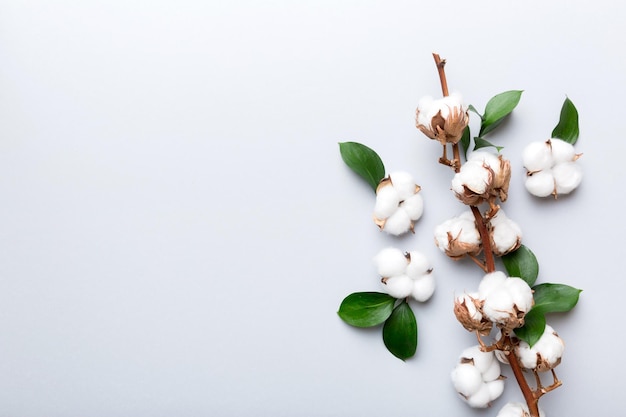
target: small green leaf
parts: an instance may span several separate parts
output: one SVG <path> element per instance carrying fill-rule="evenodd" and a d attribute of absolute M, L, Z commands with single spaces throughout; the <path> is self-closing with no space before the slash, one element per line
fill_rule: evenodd
<path fill-rule="evenodd" d="M 483 136 L 495 129 L 504 119 L 508 115 L 510 114 L 520 101 L 522 90 L 511 90 L 499 94 L 491 98 L 486 105 L 485 112 L 483 116 L 479 136 Z"/>
<path fill-rule="evenodd" d="M 378 325 L 388 319 L 392 312 L 396 299 L 387 294 L 375 292 L 361 292 L 348 295 L 342 302 L 339 309 L 338 314 L 343 321 L 353 326 L 360 327 L 370 327 Z"/>
<path fill-rule="evenodd" d="M 551 137 L 561 139 L 571 144 L 575 144 L 579 136 L 578 111 L 570 99 L 566 98 L 562 106 L 560 114 L 560 119 L 557 125 L 552 132 Z"/>
<path fill-rule="evenodd" d="M 539 270 L 539 266 L 536 257 L 530 249 L 523 245 L 521 245 L 517 250 L 501 257 L 502 260 L 509 276 L 514 277 L 519 277 L 525 281 L 530 287 L 534 284 L 538 276 Z"/>
<path fill-rule="evenodd" d="M 393 355 L 402 360 L 408 359 L 416 353 L 418 333 L 416 319 L 413 312 L 408 303 L 403 301 L 394 309 L 391 315 L 385 322 L 383 329 L 383 340 L 386 347 Z"/>
<path fill-rule="evenodd" d="M 541 337 L 545 331 L 546 321 L 545 316 L 542 311 L 535 308 L 533 308 L 524 316 L 525 324 L 521 328 L 515 329 L 515 335 L 520 339 L 528 343 L 532 347 Z"/>
<path fill-rule="evenodd" d="M 474 150 L 486 147 L 492 147 L 496 148 L 499 153 L 503 147 L 499 146 L 497 146 L 493 144 L 481 137 L 476 137 L 474 138 L 475 144 Z"/>
<path fill-rule="evenodd" d="M 533 287 L 534 292 L 533 296 L 535 303 L 533 309 L 539 310 L 543 313 L 562 312 L 570 311 L 577 303 L 582 290 L 566 285 L 562 284 L 542 283 Z"/>
<path fill-rule="evenodd" d="M 375 191 L 379 183 L 385 177 L 385 170 L 383 162 L 376 152 L 364 145 L 356 142 L 345 142 L 339 143 L 341 156 L 344 162 L 355 172 L 366 180 Z"/>
<path fill-rule="evenodd" d="M 480 117 L 481 120 L 483 120 L 483 117 L 474 106 L 470 104 L 468 107 L 468 110 L 473 112 Z"/>

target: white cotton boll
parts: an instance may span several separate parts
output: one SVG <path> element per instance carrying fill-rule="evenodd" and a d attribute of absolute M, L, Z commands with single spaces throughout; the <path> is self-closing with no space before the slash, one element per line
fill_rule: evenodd
<path fill-rule="evenodd" d="M 509 402 L 499 411 L 496 417 L 528 417 L 529 415 L 527 411 L 527 407 L 521 403 L 517 402 Z"/>
<path fill-rule="evenodd" d="M 476 161 L 481 163 L 481 164 L 489 166 L 493 171 L 496 176 L 500 171 L 500 160 L 498 156 L 492 153 L 487 151 L 480 150 L 472 152 L 468 158 L 468 161 Z"/>
<path fill-rule="evenodd" d="M 464 364 L 458 364 L 452 372 L 451 377 L 454 387 L 457 392 L 465 397 L 470 397 L 479 391 L 483 385 L 483 381 L 480 373 L 471 363 L 466 363 Z"/>
<path fill-rule="evenodd" d="M 479 322 L 482 320 L 483 316 L 481 312 L 477 308 L 473 300 L 478 299 L 478 293 L 467 293 L 456 297 L 456 303 L 465 305 L 467 311 L 470 319 Z"/>
<path fill-rule="evenodd" d="M 473 408 L 485 408 L 489 406 L 491 401 L 491 393 L 488 384 L 482 384 L 478 392 L 472 395 L 466 400 L 468 405 Z"/>
<path fill-rule="evenodd" d="M 412 222 L 409 216 L 405 210 L 397 210 L 396 212 L 386 219 L 383 229 L 386 232 L 397 236 L 407 232 L 410 230 Z"/>
<path fill-rule="evenodd" d="M 413 289 L 413 281 L 408 276 L 404 275 L 389 277 L 383 285 L 387 293 L 391 296 L 398 299 L 402 299 L 410 296 Z"/>
<path fill-rule="evenodd" d="M 462 110 L 462 96 L 457 93 L 453 93 L 439 100 L 437 104 L 443 118 L 447 118 L 450 113 L 452 109 L 457 108 Z"/>
<path fill-rule="evenodd" d="M 473 215 L 468 219 L 466 215 L 459 218 L 457 223 L 453 226 L 456 226 L 453 232 L 453 236 L 458 236 L 459 241 L 466 243 L 473 244 L 480 244 L 480 234 L 477 228 Z"/>
<path fill-rule="evenodd" d="M 451 229 L 453 222 L 457 219 L 449 219 L 439 225 L 435 227 L 434 232 L 435 241 L 436 245 L 440 250 L 445 251 L 449 248 L 449 244 L 448 233 Z"/>
<path fill-rule="evenodd" d="M 488 369 L 483 372 L 483 380 L 488 382 L 493 381 L 499 378 L 501 374 L 501 369 L 500 364 L 496 357 L 496 353 L 493 351 L 493 359 Z"/>
<path fill-rule="evenodd" d="M 487 381 L 485 385 L 487 386 L 489 392 L 490 402 L 494 401 L 495 400 L 501 396 L 504 390 L 504 380 L 500 379 L 496 379 L 488 382 Z"/>
<path fill-rule="evenodd" d="M 463 194 L 465 190 L 464 187 L 463 177 L 458 173 L 452 178 L 451 183 L 451 190 L 458 194 Z"/>
<path fill-rule="evenodd" d="M 503 323 L 513 315 L 516 313 L 513 310 L 513 299 L 510 293 L 506 288 L 499 287 L 489 292 L 490 293 L 484 298 L 483 313 L 490 321 L 498 323 Z"/>
<path fill-rule="evenodd" d="M 392 186 L 388 185 L 378 189 L 377 192 L 376 201 L 374 211 L 374 216 L 379 219 L 385 219 L 392 215 L 398 208 L 400 200 L 397 190 Z"/>
<path fill-rule="evenodd" d="M 456 217 L 447 220 L 435 227 L 435 234 L 436 240 L 441 241 L 441 243 L 447 245 L 448 241 L 448 233 L 450 233 L 454 239 L 458 237 L 460 241 L 464 242 L 468 241 L 467 237 L 470 237 L 469 241 L 472 241 L 471 237 L 475 235 L 474 230 L 478 234 L 474 221 L 461 217 Z M 465 238 L 459 235 L 467 234 Z"/>
<path fill-rule="evenodd" d="M 483 166 L 482 162 L 476 161 L 467 161 L 462 167 L 460 172 L 454 175 L 455 177 L 459 176 L 463 185 L 476 194 L 480 195 L 486 191 L 487 187 L 491 181 L 491 173 Z"/>
<path fill-rule="evenodd" d="M 405 274 L 406 269 L 408 264 L 408 260 L 403 252 L 398 249 L 389 247 L 382 250 L 374 257 L 374 262 L 377 268 L 378 274 L 383 277 L 390 277 Z"/>
<path fill-rule="evenodd" d="M 434 115 L 430 115 L 431 111 L 432 111 L 434 99 L 430 96 L 425 96 L 419 100 L 417 110 L 418 108 L 417 124 L 419 125 L 430 126 L 431 120 Z"/>
<path fill-rule="evenodd" d="M 531 349 L 529 345 L 525 341 L 521 341 L 516 350 L 517 356 L 522 367 L 526 369 L 534 369 L 537 367 L 538 361 L 537 353 Z"/>
<path fill-rule="evenodd" d="M 579 165 L 574 162 L 566 162 L 556 165 L 552 170 L 552 172 L 556 186 L 556 190 L 557 194 L 568 194 L 578 187 L 582 180 L 582 170 Z"/>
<path fill-rule="evenodd" d="M 420 302 L 424 302 L 431 298 L 434 292 L 436 286 L 435 281 L 433 274 L 427 274 L 415 280 L 411 294 L 413 298 Z"/>
<path fill-rule="evenodd" d="M 552 327 L 548 325 L 546 325 L 544 333 L 540 339 L 533 348 L 537 350 L 545 361 L 552 365 L 556 364 L 558 360 L 562 357 L 564 351 L 565 345 L 562 339 L 557 335 Z"/>
<path fill-rule="evenodd" d="M 429 260 L 423 253 L 416 251 L 410 251 L 409 254 L 410 261 L 406 269 L 406 274 L 413 279 L 416 279 L 427 273 L 431 269 L 431 265 Z"/>
<path fill-rule="evenodd" d="M 560 139 L 552 138 L 550 142 L 551 151 L 553 159 L 553 166 L 563 162 L 573 162 L 576 156 L 575 150 L 573 145 Z"/>
<path fill-rule="evenodd" d="M 462 360 L 464 359 L 473 361 L 473 365 L 478 369 L 481 374 L 488 370 L 492 363 L 495 362 L 495 358 L 492 352 L 483 352 L 478 344 L 467 348 L 461 353 L 460 358 Z"/>
<path fill-rule="evenodd" d="M 561 338 L 557 336 L 551 326 L 546 325 L 544 332 L 539 340 L 531 348 L 525 341 L 520 341 L 517 351 L 522 367 L 529 369 L 533 369 L 539 366 L 539 370 L 547 370 L 557 365 L 564 352 L 565 345 Z"/>
<path fill-rule="evenodd" d="M 399 206 L 406 211 L 411 220 L 416 221 L 422 216 L 424 207 L 423 199 L 420 194 L 415 194 L 403 200 L 403 202 Z"/>
<path fill-rule="evenodd" d="M 501 208 L 496 215 L 490 221 L 493 228 L 491 232 L 491 235 L 497 254 L 506 254 L 517 246 L 522 237 L 521 230 L 517 224 L 505 216 Z"/>
<path fill-rule="evenodd" d="M 530 172 L 535 172 L 550 169 L 553 165 L 553 159 L 551 149 L 547 142 L 539 141 L 537 142 L 532 142 L 525 147 L 523 151 L 522 158 L 523 166 Z"/>
<path fill-rule="evenodd" d="M 546 197 L 550 195 L 554 192 L 555 188 L 555 183 L 553 175 L 551 170 L 547 170 L 545 171 L 536 172 L 531 175 L 526 177 L 525 184 L 527 191 L 534 195 L 538 197 Z"/>
<path fill-rule="evenodd" d="M 489 293 L 500 286 L 508 277 L 501 271 L 495 271 L 485 275 L 481 281 L 479 285 L 478 292 L 480 299 L 484 299 Z"/>
<path fill-rule="evenodd" d="M 400 200 L 404 200 L 410 197 L 415 194 L 416 190 L 416 184 L 413 178 L 409 173 L 403 172 L 394 172 L 389 175 L 389 177 L 393 186 L 398 193 Z"/>
<path fill-rule="evenodd" d="M 531 308 L 533 304 L 533 292 L 529 285 L 523 279 L 516 277 L 510 277 L 502 284 L 510 292 L 513 303 L 519 311 L 528 312 Z"/>

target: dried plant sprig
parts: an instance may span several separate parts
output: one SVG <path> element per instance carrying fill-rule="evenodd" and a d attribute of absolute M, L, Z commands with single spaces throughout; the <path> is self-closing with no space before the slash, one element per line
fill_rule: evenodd
<path fill-rule="evenodd" d="M 538 404 L 540 397 L 562 385 L 553 369 L 560 364 L 564 343 L 545 321 L 547 310 L 543 296 L 552 300 L 568 300 L 558 311 L 568 311 L 577 303 L 580 290 L 560 284 L 546 284 L 555 291 L 547 295 L 541 286 L 532 287 L 537 277 L 538 266 L 534 254 L 521 244 L 522 234 L 518 225 L 505 216 L 497 201 L 507 201 L 511 171 L 509 162 L 499 155 L 474 151 L 464 164 L 456 157 L 449 163 L 445 160 L 445 154 L 439 161 L 454 168 L 455 174 L 451 187 L 459 201 L 470 207 L 475 224 L 465 224 L 463 228 L 452 221 L 445 222 L 435 230 L 436 244 L 451 258 L 457 260 L 466 255 L 476 262 L 486 273 L 476 293 L 466 294 L 456 298 L 454 305 L 455 316 L 465 329 L 476 333 L 481 351 L 495 354 L 502 362 L 510 365 L 527 405 L 508 404 L 499 414 L 503 416 L 520 411 L 533 417 L 543 416 Z M 524 160 L 528 173 L 527 188 L 532 194 L 553 195 L 569 193 L 577 187 L 582 176 L 579 169 L 573 163 L 579 156 L 570 144 L 578 138 L 578 115 L 568 98 L 561 112 L 559 123 L 553 132 L 553 137 L 560 135 L 568 140 L 553 139 L 541 144 L 532 144 L 525 150 Z M 500 150 L 482 137 L 492 132 L 517 105 L 522 91 L 512 90 L 496 96 L 489 101 L 483 115 L 469 106 L 481 119 L 480 135 L 474 139 L 475 149 L 491 145 Z M 453 383 L 465 401 L 472 407 L 486 407 L 496 398 L 483 394 L 479 396 L 480 388 L 475 372 L 465 365 L 458 365 L 453 374 Z M 448 83 L 444 69 L 445 60 L 433 53 L 444 97 L 448 96 Z M 553 373 L 554 382 L 549 387 L 544 387 L 538 374 L 549 370 Z M 482 338 L 490 334 L 493 328 L 497 328 L 500 336 L 489 346 Z M 522 370 L 531 370 L 535 376 L 536 388 L 532 390 Z M 509 276 L 496 270 L 495 257 L 502 257 Z M 466 125 L 463 146 L 469 148 L 469 126 Z M 488 204 L 488 210 L 481 214 L 480 207 L 484 203 Z M 471 237 L 477 230 L 479 241 Z M 431 135 L 418 126 L 420 130 L 432 139 Z M 484 261 L 476 258 L 481 251 Z M 557 164 L 563 164 L 564 168 L 556 169 Z"/>
<path fill-rule="evenodd" d="M 500 373 L 500 363 L 509 364 L 526 403 L 509 402 L 500 411 L 497 417 L 520 416 L 544 417 L 538 403 L 541 397 L 562 385 L 555 371 L 562 359 L 564 343 L 545 319 L 548 313 L 570 311 L 577 303 L 581 290 L 562 284 L 549 283 L 535 284 L 539 274 L 538 258 L 522 242 L 522 228 L 506 215 L 501 205 L 508 200 L 511 172 L 510 162 L 500 152 L 503 148 L 484 138 L 493 133 L 518 105 L 523 90 L 506 91 L 490 98 L 481 114 L 473 105 L 466 105 L 458 92 L 450 93 L 445 71 L 446 60 L 433 53 L 443 98 L 435 99 L 428 96 L 420 100 L 416 112 L 416 127 L 423 135 L 443 145 L 443 154 L 439 162 L 455 170 L 450 187 L 458 201 L 468 208 L 462 215 L 445 221 L 435 228 L 435 243 L 451 260 L 469 258 L 483 271 L 483 277 L 477 290 L 454 297 L 454 314 L 461 325 L 477 337 L 478 345 L 464 350 L 451 376 L 453 384 L 463 400 L 472 407 L 488 407 L 504 392 L 504 378 Z M 373 258 L 384 292 L 354 292 L 343 299 L 338 314 L 344 322 L 356 327 L 382 326 L 383 340 L 388 350 L 398 358 L 404 360 L 414 356 L 417 346 L 417 323 L 409 300 L 427 301 L 436 287 L 430 261 L 420 252 L 387 247 Z M 371 148 L 355 142 L 344 142 L 339 144 L 344 163 L 368 183 L 377 194 L 373 214 L 374 224 L 394 236 L 413 231 L 424 210 L 421 188 L 406 171 L 397 171 L 387 174 L 381 159 Z M 573 192 L 581 182 L 582 172 L 576 161 L 582 156 L 572 148 L 579 136 L 578 112 L 568 97 L 562 107 L 559 120 L 548 141 L 529 144 L 522 157 L 527 171 L 526 187 L 532 194 L 555 197 Z M 474 112 L 480 119 L 479 134 L 472 138 L 468 112 Z M 548 386 L 543 383 L 540 373 L 551 372 L 552 381 Z M 496 259 L 502 260 L 506 273 L 497 269 Z M 534 389 L 526 377 L 529 372 L 534 379 Z M 495 148 L 495 153 L 482 148 Z M 496 339 L 488 340 L 494 332 Z"/>

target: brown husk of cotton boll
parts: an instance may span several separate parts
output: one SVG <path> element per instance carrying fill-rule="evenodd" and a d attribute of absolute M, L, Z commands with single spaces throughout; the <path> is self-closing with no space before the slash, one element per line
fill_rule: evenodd
<path fill-rule="evenodd" d="M 496 203 L 496 198 L 503 202 L 507 200 L 511 174 L 510 162 L 502 157 L 502 155 L 498 155 L 499 167 L 495 170 L 485 162 L 482 167 L 488 172 L 485 191 L 480 194 L 474 191 L 464 184 L 462 193 L 455 191 L 455 195 L 464 205 L 477 206 L 485 202 L 489 203 L 490 209 L 486 214 L 487 219 L 493 217 L 497 212 L 499 207 Z"/>
<path fill-rule="evenodd" d="M 500 319 L 497 324 L 500 329 L 506 334 L 510 334 L 514 329 L 524 326 L 525 322 L 525 318 L 526 312 L 522 311 L 518 309 L 517 304 L 512 307 L 514 311 L 509 313 L 508 317 L 505 319 Z"/>
<path fill-rule="evenodd" d="M 502 155 L 497 155 L 500 162 L 500 166 L 498 172 L 494 174 L 492 184 L 490 188 L 491 194 L 496 197 L 503 202 L 507 200 L 511 174 L 510 161 L 502 157 Z"/>
<path fill-rule="evenodd" d="M 469 116 L 468 112 L 464 112 L 456 107 L 452 107 L 446 119 L 443 117 L 440 110 L 431 120 L 429 127 L 422 124 L 416 123 L 416 127 L 430 139 L 437 140 L 444 146 L 448 143 L 454 144 L 458 143 L 462 136 L 463 132 L 469 121 Z M 420 109 L 418 108 L 416 112 L 416 120 L 419 120 Z"/>
<path fill-rule="evenodd" d="M 454 314 L 461 325 L 467 330 L 471 332 L 477 332 L 482 336 L 488 336 L 492 329 L 493 323 L 485 318 L 481 313 L 481 320 L 473 318 L 466 303 L 468 297 L 473 302 L 476 309 L 479 313 L 483 303 L 479 300 L 469 296 L 462 299 L 463 300 L 455 299 L 454 308 Z"/>
<path fill-rule="evenodd" d="M 476 256 L 481 253 L 482 248 L 480 243 L 475 244 L 461 241 L 460 240 L 461 231 L 455 238 L 451 232 L 447 232 L 448 240 L 448 245 L 445 249 L 445 254 L 449 257 L 454 260 L 458 260 L 462 259 L 466 255 Z"/>

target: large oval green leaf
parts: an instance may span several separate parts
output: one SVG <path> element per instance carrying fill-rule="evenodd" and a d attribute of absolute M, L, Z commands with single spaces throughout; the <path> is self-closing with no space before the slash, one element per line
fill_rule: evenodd
<path fill-rule="evenodd" d="M 533 309 L 537 309 L 544 313 L 561 312 L 565 312 L 569 311 L 577 304 L 581 290 L 564 284 L 543 283 L 533 287 L 534 292 L 533 296 L 535 303 Z"/>
<path fill-rule="evenodd" d="M 415 354 L 417 346 L 418 332 L 416 319 L 413 312 L 408 303 L 403 301 L 394 309 L 391 315 L 385 322 L 383 329 L 383 340 L 386 347 L 393 355 L 402 360 L 406 360 Z"/>
<path fill-rule="evenodd" d="M 383 162 L 376 152 L 364 145 L 356 142 L 344 142 L 339 144 L 341 156 L 346 165 L 363 178 L 364 178 L 375 191 L 379 183 L 385 177 L 385 170 Z"/>
<path fill-rule="evenodd" d="M 508 115 L 509 115 L 518 104 L 521 98 L 522 90 L 511 90 L 498 94 L 490 99 L 487 104 L 485 110 L 482 120 L 479 136 L 483 136 L 495 129 L 504 119 Z"/>
<path fill-rule="evenodd" d="M 360 292 L 348 295 L 342 302 L 339 309 L 338 314 L 343 321 L 353 326 L 360 327 L 371 327 L 381 324 L 387 320 L 392 313 L 394 304 L 396 299 L 385 293 L 371 292 Z"/>
<path fill-rule="evenodd" d="M 530 249 L 523 245 L 521 245 L 517 250 L 501 257 L 502 260 L 509 276 L 514 277 L 518 277 L 522 279 L 530 286 L 534 284 L 538 276 L 539 266 L 536 257 Z"/>
<path fill-rule="evenodd" d="M 561 109 L 559 122 L 552 132 L 551 137 L 561 139 L 572 144 L 576 143 L 579 135 L 579 131 L 578 112 L 572 101 L 568 98 L 566 98 Z"/>
<path fill-rule="evenodd" d="M 520 339 L 528 343 L 532 347 L 542 336 L 545 330 L 546 322 L 545 315 L 540 310 L 533 308 L 524 317 L 525 322 L 524 326 L 515 330 L 515 335 Z"/>

